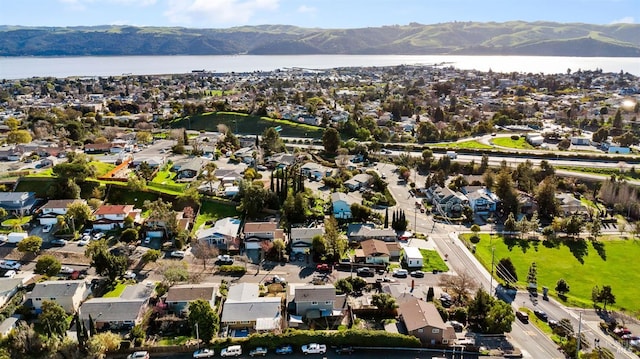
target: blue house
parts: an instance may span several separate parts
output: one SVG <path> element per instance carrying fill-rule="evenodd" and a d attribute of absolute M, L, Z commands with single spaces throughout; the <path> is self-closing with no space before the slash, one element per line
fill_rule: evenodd
<path fill-rule="evenodd" d="M 349 200 L 346 194 L 341 192 L 336 192 L 331 194 L 331 198 L 333 209 L 333 214 L 335 218 L 347 219 L 352 217 L 351 213 Z"/>

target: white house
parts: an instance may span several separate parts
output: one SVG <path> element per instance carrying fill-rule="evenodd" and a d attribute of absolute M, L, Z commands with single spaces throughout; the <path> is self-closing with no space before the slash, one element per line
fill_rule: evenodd
<path fill-rule="evenodd" d="M 329 176 L 333 173 L 332 169 L 326 167 L 314 162 L 308 162 L 302 165 L 300 169 L 303 176 L 318 181 L 327 176 Z"/>
<path fill-rule="evenodd" d="M 316 227 L 314 228 L 291 228 L 290 238 L 291 244 L 291 253 L 305 253 L 307 249 L 311 249 L 312 245 L 312 241 L 315 236 L 324 236 L 324 227 Z"/>
<path fill-rule="evenodd" d="M 81 199 L 63 199 L 61 200 L 50 200 L 44 205 L 40 208 L 41 212 L 38 218 L 40 225 L 52 224 L 52 225 L 57 223 L 57 216 L 66 214 L 68 205 L 78 202 L 86 204 L 86 201 Z"/>
<path fill-rule="evenodd" d="M 135 210 L 133 205 L 101 205 L 94 213 L 95 219 L 93 223 L 93 227 L 95 230 L 106 231 L 119 227 L 123 227 L 124 223 L 126 217 L 131 217 L 136 222 L 140 222 L 140 210 Z"/>
<path fill-rule="evenodd" d="M 488 214 L 496 211 L 497 205 L 499 198 L 493 193 L 488 189 L 483 187 L 479 189 L 465 193 L 466 196 L 469 202 L 469 206 L 473 209 L 474 213 L 483 214 Z"/>
<path fill-rule="evenodd" d="M 335 192 L 331 194 L 331 198 L 333 209 L 333 213 L 335 218 L 340 218 L 344 219 L 351 218 L 351 214 L 350 205 L 348 198 L 346 194 L 341 192 Z"/>
<path fill-rule="evenodd" d="M 75 313 L 83 300 L 87 298 L 91 291 L 86 282 L 81 280 L 52 280 L 37 283 L 32 291 L 27 297 L 31 299 L 33 307 L 38 313 L 41 309 L 43 301 L 53 301 L 63 307 L 67 313 Z"/>
<path fill-rule="evenodd" d="M 419 248 L 415 247 L 403 247 L 403 260 L 407 265 L 407 267 L 412 268 L 422 268 L 423 264 L 423 258 Z"/>
<path fill-rule="evenodd" d="M 372 176 L 368 174 L 359 174 L 357 175 L 356 175 L 350 179 L 344 182 L 344 185 L 350 189 L 352 191 L 367 187 L 371 184 L 373 180 L 373 176 Z"/>
<path fill-rule="evenodd" d="M 239 232 L 241 221 L 236 218 L 227 217 L 216 221 L 213 227 L 198 230 L 196 234 L 198 241 L 205 241 L 211 245 L 215 245 L 222 249 L 231 250 L 239 250 Z"/>

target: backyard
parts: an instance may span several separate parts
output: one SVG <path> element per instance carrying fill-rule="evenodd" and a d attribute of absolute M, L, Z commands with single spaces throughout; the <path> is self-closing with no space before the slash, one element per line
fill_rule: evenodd
<path fill-rule="evenodd" d="M 524 137 L 519 137 L 516 141 L 510 137 L 498 137 L 491 140 L 491 142 L 497 146 L 509 148 L 522 149 L 536 149 L 528 143 Z"/>
<path fill-rule="evenodd" d="M 633 239 L 616 239 L 593 242 L 581 239 L 576 240 L 563 238 L 556 240 L 534 241 L 515 239 L 504 239 L 500 236 L 480 234 L 480 240 L 476 245 L 475 254 L 488 271 L 492 261 L 492 248 L 494 252 L 494 264 L 503 258 L 510 258 L 516 269 L 519 287 L 524 288 L 531 262 L 535 262 L 537 266 L 537 280 L 539 291 L 544 286 L 548 287 L 551 295 L 557 295 L 554 289 L 559 278 L 564 278 L 571 288 L 567 296 L 568 305 L 588 307 L 592 306 L 591 296 L 592 288 L 597 285 L 601 288 L 605 285 L 610 285 L 616 298 L 615 308 L 624 310 L 636 316 L 640 315 L 640 287 L 628 284 L 640 282 L 640 272 L 629 267 L 640 255 L 640 241 Z"/>
<path fill-rule="evenodd" d="M 232 204 L 226 204 L 205 200 L 203 200 L 201 204 L 200 211 L 197 217 L 194 225 L 193 230 L 196 231 L 204 224 L 227 217 L 233 217 L 239 214 L 236 210 L 236 207 Z M 205 227 L 211 227 L 211 225 L 205 225 Z"/>

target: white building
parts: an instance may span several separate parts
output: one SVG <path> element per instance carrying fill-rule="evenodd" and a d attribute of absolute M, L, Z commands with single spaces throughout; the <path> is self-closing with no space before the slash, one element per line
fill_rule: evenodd
<path fill-rule="evenodd" d="M 408 268 L 422 268 L 423 264 L 423 258 L 419 248 L 415 247 L 404 247 L 403 250 L 404 256 L 403 254 L 403 259 L 406 263 Z"/>

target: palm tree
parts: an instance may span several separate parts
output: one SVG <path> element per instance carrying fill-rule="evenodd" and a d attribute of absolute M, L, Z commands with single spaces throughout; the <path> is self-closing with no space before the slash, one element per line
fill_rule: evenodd
<path fill-rule="evenodd" d="M 213 183 L 216 179 L 215 175 L 214 174 L 217 167 L 215 163 L 216 162 L 210 162 L 205 165 L 205 169 L 206 173 L 204 177 L 204 178 L 209 184 L 209 192 L 213 194 Z"/>

